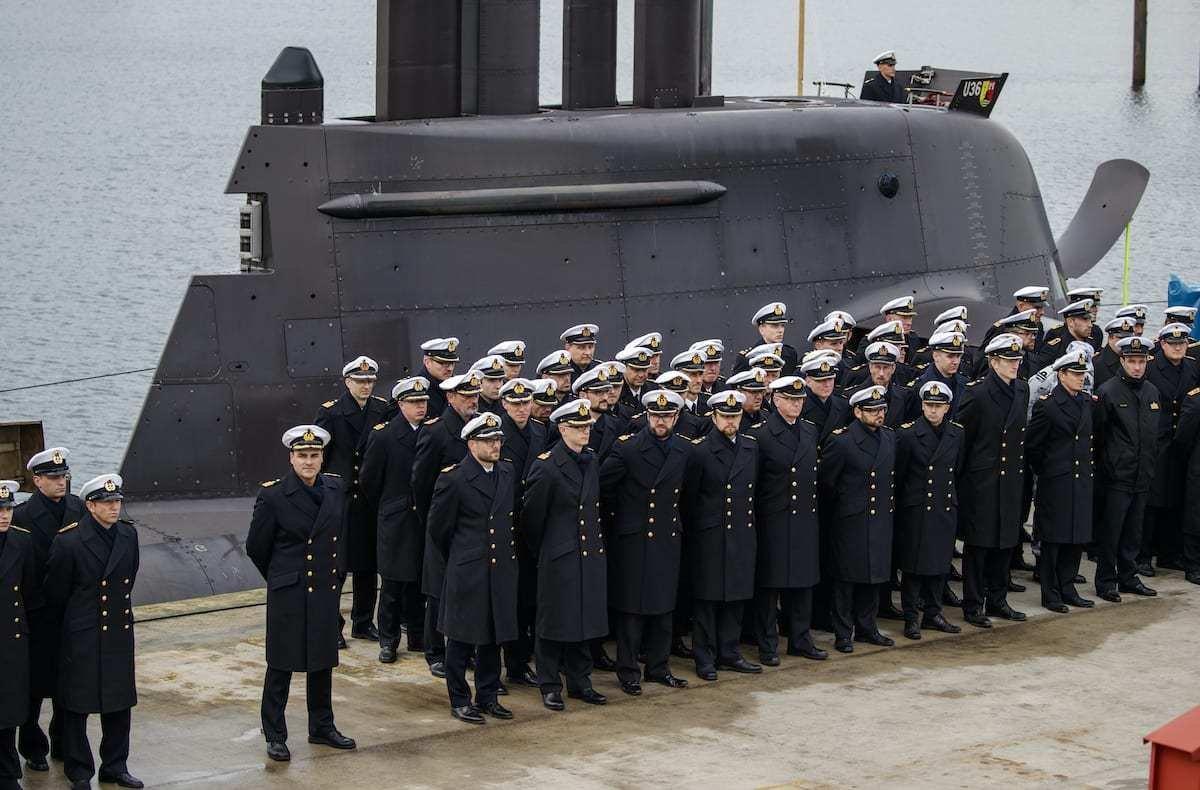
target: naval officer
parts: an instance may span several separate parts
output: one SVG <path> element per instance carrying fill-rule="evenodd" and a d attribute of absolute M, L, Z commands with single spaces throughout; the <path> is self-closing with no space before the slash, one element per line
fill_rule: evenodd
<path fill-rule="evenodd" d="M 29 711 L 30 651 L 29 611 L 40 607 L 41 589 L 32 534 L 27 529 L 11 525 L 19 483 L 13 480 L 0 480 L 0 611 L 13 618 L 11 624 L 0 633 L 0 660 L 4 681 L 0 691 L 0 787 L 4 790 L 19 790 L 22 773 L 17 750 L 17 726 L 25 722 Z"/>
<path fill-rule="evenodd" d="M 560 336 L 564 349 L 570 357 L 570 366 L 571 382 L 598 363 L 595 357 L 596 347 L 596 339 L 600 328 L 595 324 L 580 324 L 565 330 Z"/>
<path fill-rule="evenodd" d="M 898 103 L 902 103 L 907 100 L 905 94 L 895 80 L 897 59 L 894 51 L 888 50 L 876 56 L 874 62 L 879 74 L 870 78 L 864 83 L 860 93 L 860 99 L 865 100 Z"/>
<path fill-rule="evenodd" d="M 355 742 L 340 733 L 335 726 L 331 698 L 332 669 L 339 663 L 335 637 L 339 626 L 340 585 L 338 579 L 344 556 L 342 541 L 346 482 L 336 474 L 320 472 L 326 448 L 331 444 L 331 433 L 316 425 L 299 425 L 283 433 L 282 442 L 288 453 L 291 470 L 282 478 L 264 483 L 257 497 L 246 542 L 247 553 L 267 583 L 266 646 L 267 667 L 261 704 L 261 725 L 271 760 L 290 761 L 285 713 L 293 672 L 305 672 L 309 742 L 339 749 L 355 749 Z"/>
<path fill-rule="evenodd" d="M 454 375 L 455 368 L 460 359 L 458 354 L 459 340 L 455 337 L 433 338 L 421 344 L 423 370 L 422 375 L 430 381 L 429 394 L 428 413 L 433 416 L 439 416 L 445 410 L 447 403 L 446 398 L 440 387 L 441 383 Z"/>
<path fill-rule="evenodd" d="M 799 355 L 795 348 L 784 342 L 787 325 L 792 320 L 788 317 L 787 305 L 781 302 L 771 302 L 759 309 L 752 318 L 752 323 L 758 330 L 762 344 L 781 344 L 779 356 L 785 361 L 782 375 L 793 375 L 799 362 Z M 737 373 L 750 368 L 749 358 L 757 347 L 751 347 L 740 351 L 732 372 Z"/>

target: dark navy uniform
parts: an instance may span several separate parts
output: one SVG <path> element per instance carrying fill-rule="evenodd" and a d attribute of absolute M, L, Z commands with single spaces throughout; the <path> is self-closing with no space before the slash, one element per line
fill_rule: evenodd
<path fill-rule="evenodd" d="M 946 417 L 936 428 L 922 415 L 916 420 L 902 424 L 896 435 L 896 504 L 894 554 L 901 576 L 901 606 L 906 622 L 916 623 L 920 614 L 926 623 L 940 614 L 945 575 L 953 557 L 958 515 L 958 496 L 956 477 L 964 462 L 963 427 Z"/>
<path fill-rule="evenodd" d="M 1065 354 L 1070 343 L 1078 340 L 1072 334 L 1064 323 L 1052 328 L 1045 333 L 1043 346 L 1050 351 L 1049 358 L 1050 363 L 1058 356 Z M 1104 335 L 1102 330 L 1093 324 L 1090 336 L 1082 341 L 1090 344 L 1095 352 L 1100 352 L 1104 345 Z"/>
<path fill-rule="evenodd" d="M 500 682 L 500 644 L 517 638 L 518 568 L 513 527 L 514 503 L 514 470 L 507 461 L 497 461 L 489 472 L 469 453 L 457 464 L 438 477 L 429 511 L 428 537 L 446 561 L 443 586 L 439 599 L 438 628 L 446 639 L 446 669 L 447 689 L 453 709 L 471 705 L 471 693 L 464 674 L 469 657 L 476 655 L 476 706 L 485 707 L 496 703 Z"/>
<path fill-rule="evenodd" d="M 963 565 L 964 586 L 963 605 L 966 614 L 981 618 L 985 607 L 1000 612 L 1007 609 L 1008 569 L 1013 548 L 1019 545 L 1021 530 L 1021 511 L 1025 469 L 1023 443 L 1027 421 L 1029 392 L 1027 383 L 1017 379 L 1007 385 L 995 372 L 989 372 L 985 377 L 969 384 L 963 392 L 956 419 L 963 425 L 967 461 L 960 478 L 959 535 L 965 543 Z"/>
<path fill-rule="evenodd" d="M 1200 500 L 1200 386 L 1188 391 L 1181 407 L 1179 423 L 1172 448 L 1174 457 L 1183 470 L 1183 485 L 1182 498 L 1193 505 L 1182 510 L 1182 560 L 1187 580 L 1200 585 L 1200 507 L 1193 506 Z"/>
<path fill-rule="evenodd" d="M 1177 565 L 1181 550 L 1180 527 L 1182 519 L 1180 493 L 1183 489 L 1182 467 L 1169 452 L 1160 452 L 1157 456 L 1156 470 L 1153 478 L 1144 521 L 1138 563 L 1149 565 L 1154 555 L 1171 565 Z M 1200 384 L 1200 365 L 1186 356 L 1177 364 L 1172 364 L 1160 350 L 1148 362 L 1145 378 L 1157 388 L 1161 399 L 1159 415 L 1158 447 L 1165 448 L 1170 447 L 1179 420 L 1182 403 L 1188 391 Z"/>
<path fill-rule="evenodd" d="M 424 651 L 422 635 L 424 608 L 420 587 L 425 535 L 424 524 L 419 516 L 412 488 L 412 477 L 419 426 L 415 429 L 401 413 L 387 423 L 379 423 L 372 431 L 365 450 L 359 482 L 377 516 L 377 557 L 379 574 L 382 580 L 379 598 L 379 624 L 380 644 L 394 649 L 399 645 L 401 619 L 407 627 L 409 651 Z"/>
<path fill-rule="evenodd" d="M 944 385 L 950 389 L 953 398 L 950 404 L 950 411 L 945 419 L 955 419 L 960 406 L 964 389 L 968 383 L 967 377 L 959 371 L 950 376 L 944 376 L 938 370 L 932 360 L 908 388 L 913 395 L 906 404 L 906 412 L 905 421 L 916 421 L 922 414 L 921 399 L 915 396 L 926 383 L 937 382 Z M 965 365 L 967 360 L 964 354 L 961 365 Z M 891 411 L 889 406 L 889 417 Z"/>
<path fill-rule="evenodd" d="M 1035 537 L 1040 541 L 1041 551 L 1038 561 L 1042 606 L 1049 608 L 1078 603 L 1081 598 L 1072 582 L 1078 572 L 1083 546 L 1091 543 L 1093 530 L 1094 467 L 1093 424 L 1096 397 L 1085 392 L 1072 397 L 1060 384 L 1034 403 L 1026 437 L 1025 450 L 1029 468 L 1037 477 L 1034 516 Z"/>
<path fill-rule="evenodd" d="M 522 516 L 522 495 L 531 466 L 546 445 L 546 425 L 530 418 L 524 428 L 519 428 L 506 411 L 500 420 L 504 435 L 501 458 L 511 464 L 514 470 L 514 525 L 519 571 L 518 612 L 519 638 L 504 645 L 504 663 L 510 680 L 521 680 L 529 671 L 529 663 L 534 651 L 534 630 L 537 605 L 537 562 L 525 538 Z"/>
<path fill-rule="evenodd" d="M 895 79 L 889 81 L 877 74 L 866 80 L 861 88 L 860 99 L 874 101 L 896 103 L 905 103 L 907 99 L 902 88 L 898 85 Z"/>
<path fill-rule="evenodd" d="M 3 668 L 3 683 L 0 687 L 0 785 L 15 787 L 22 774 L 16 746 L 17 726 L 25 723 L 29 712 L 31 668 L 30 663 L 30 611 L 41 608 L 41 582 L 37 575 L 37 560 L 33 538 L 28 531 L 20 527 L 10 526 L 0 534 L 0 610 L 8 620 L 0 636 L 0 664 Z M 11 507 L 16 487 L 7 492 L 7 505 L 0 500 L 0 507 Z"/>
<path fill-rule="evenodd" d="M 293 672 L 305 672 L 309 736 L 328 732 L 334 728 L 331 694 L 332 668 L 338 665 L 337 637 L 339 626 L 340 585 L 338 578 L 344 568 L 343 527 L 346 494 L 344 481 L 334 474 L 320 474 L 310 488 L 292 470 L 281 479 L 264 483 L 256 499 L 245 550 L 267 583 L 266 640 L 266 673 L 261 711 L 263 734 L 269 743 L 285 743 L 288 735 L 285 712 Z"/>
<path fill-rule="evenodd" d="M 112 781 L 109 777 L 127 773 L 131 709 L 137 702 L 134 662 L 134 637 L 131 593 L 136 580 L 140 557 L 136 531 L 129 522 L 119 521 L 106 530 L 89 513 L 59 533 L 52 546 L 46 569 L 45 594 L 51 604 L 61 607 L 63 615 L 63 635 L 59 652 L 59 681 L 56 699 L 61 709 L 64 770 L 71 782 L 87 781 L 95 774 L 95 766 L 86 732 L 87 715 L 100 714 L 103 739 L 100 745 L 101 781 Z"/>
<path fill-rule="evenodd" d="M 569 694 L 579 695 L 591 687 L 592 664 L 587 642 L 608 634 L 607 558 L 600 516 L 599 458 L 586 446 L 577 455 L 560 441 L 552 450 L 539 454 L 530 468 L 520 517 L 524 540 L 535 557 L 537 578 L 536 643 L 538 681 L 543 694 L 562 691 L 561 675 L 565 675 Z"/>
<path fill-rule="evenodd" d="M 833 589 L 833 624 L 838 641 L 847 644 L 853 635 L 863 638 L 877 634 L 876 615 L 878 604 L 877 586 L 890 580 L 894 505 L 895 434 L 891 429 L 869 430 L 857 418 L 847 427 L 834 431 L 820 453 L 819 472 L 821 530 L 829 531 L 835 579 Z"/>
<path fill-rule="evenodd" d="M 794 375 L 799 365 L 799 354 L 794 347 L 786 343 L 781 343 L 780 357 L 784 360 L 781 376 Z M 740 350 L 736 357 L 732 374 L 736 374 L 750 369 L 749 354 L 757 345 Z"/>
<path fill-rule="evenodd" d="M 57 702 L 52 702 L 53 711 L 49 725 L 49 738 L 42 730 L 39 722 L 43 699 L 53 699 L 57 685 L 59 644 L 62 627 L 62 612 L 53 605 L 43 604 L 28 612 L 30 663 L 31 669 L 29 687 L 31 694 L 27 719 L 19 730 L 18 749 L 25 758 L 33 762 L 44 762 L 48 754 L 56 757 L 60 756 L 60 719 Z M 39 581 L 43 578 L 52 543 L 59 531 L 68 524 L 78 522 L 86 511 L 81 498 L 69 492 L 57 503 L 36 491 L 30 498 L 14 509 L 13 524 L 29 531 L 32 540 L 36 567 L 35 572 Z"/>
<path fill-rule="evenodd" d="M 815 424 L 818 428 L 818 435 L 819 443 L 823 445 L 835 429 L 844 427 L 852 417 L 848 401 L 840 395 L 832 394 L 827 400 L 823 401 L 810 391 L 803 408 L 802 418 Z"/>
<path fill-rule="evenodd" d="M 715 429 L 706 436 L 693 441 L 682 488 L 680 509 L 684 531 L 693 616 L 692 649 L 698 671 L 713 670 L 720 666 L 730 666 L 743 661 L 737 645 L 741 634 L 744 604 L 753 597 L 756 556 L 756 535 L 754 513 L 754 488 L 757 477 L 758 449 L 754 436 L 738 434 L 733 442 Z"/>
<path fill-rule="evenodd" d="M 790 426 L 777 412 L 749 431 L 758 439 L 759 458 L 755 500 L 756 529 L 758 534 L 754 608 L 754 630 L 761 658 L 778 655 L 777 619 L 781 610 L 784 617 L 789 641 L 789 654 L 796 655 L 814 648 L 811 631 L 813 589 L 820 580 L 820 555 L 817 482 L 818 428 L 812 423 L 800 418 Z"/>
<path fill-rule="evenodd" d="M 1097 526 L 1096 542 L 1098 551 L 1095 582 L 1097 594 L 1110 598 L 1117 590 L 1134 591 L 1143 586 L 1137 575 L 1136 557 L 1141 545 L 1141 526 L 1159 452 L 1159 419 L 1162 407 L 1157 388 L 1150 381 L 1128 379 L 1122 374 L 1109 379 L 1098 387 L 1099 415 L 1097 430 L 1098 483 L 1104 493 L 1103 506 Z"/>
<path fill-rule="evenodd" d="M 441 416 L 427 419 L 418 434 L 413 466 L 412 491 L 419 519 L 424 526 L 425 534 L 421 581 L 421 592 L 426 598 L 423 638 L 427 663 L 432 666 L 443 661 L 445 653 L 444 639 L 437 629 L 437 619 L 445 569 L 445 558 L 429 539 L 430 524 L 428 514 L 436 481 L 443 470 L 462 460 L 467 453 L 466 442 L 459 437 L 465 423 L 453 407 L 447 406 Z"/>
<path fill-rule="evenodd" d="M 1120 376 L 1122 370 L 1118 356 L 1107 343 L 1093 361 L 1095 386 L 1096 390 L 1105 382 L 1111 378 Z"/>
<path fill-rule="evenodd" d="M 325 451 L 324 471 L 339 475 L 347 486 L 348 504 L 345 526 L 348 557 L 348 570 L 354 574 L 351 619 L 352 635 L 367 636 L 373 631 L 377 586 L 377 517 L 360 485 L 360 468 L 372 426 L 388 422 L 396 412 L 395 403 L 375 395 L 369 396 L 362 407 L 346 390 L 338 399 L 322 403 L 313 423 L 327 430 L 333 438 Z"/>
<path fill-rule="evenodd" d="M 638 653 L 644 651 L 646 659 L 645 676 L 648 681 L 671 677 L 668 662 L 672 629 L 672 618 L 679 581 L 682 533 L 679 517 L 679 497 L 690 443 L 673 433 L 660 441 L 647 427 L 637 433 L 620 437 L 602 463 L 600 476 L 602 513 L 606 520 L 610 607 L 615 610 L 618 648 L 618 675 L 623 684 L 639 683 Z"/>

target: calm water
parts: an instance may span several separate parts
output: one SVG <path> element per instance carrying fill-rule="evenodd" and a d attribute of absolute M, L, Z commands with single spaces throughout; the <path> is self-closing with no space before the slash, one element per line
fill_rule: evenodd
<path fill-rule="evenodd" d="M 91 4 L 56 0 L 6 0 L 0 34 L 4 116 L 0 126 L 0 338 L 6 361 L 1 388 L 155 365 L 191 273 L 236 271 L 236 197 L 221 194 L 246 126 L 259 120 L 258 82 L 283 45 L 308 46 L 326 76 L 326 115 L 359 115 L 373 112 L 374 3 L 366 0 L 173 3 L 136 0 Z M 1200 280 L 1200 236 L 1193 225 L 1200 173 L 1193 139 L 1200 128 L 1197 73 L 1200 57 L 1200 1 L 1155 0 L 1150 18 L 1148 87 L 1138 96 L 1128 91 L 1132 2 L 930 0 L 880 13 L 880 4 L 863 0 L 808 3 L 806 78 L 857 82 L 875 52 L 895 47 L 903 68 L 920 64 L 1012 72 L 993 119 L 1015 130 L 1035 166 L 1053 229 L 1064 230 L 1100 161 L 1118 156 L 1138 159 L 1153 173 L 1134 225 L 1131 300 L 1163 300 L 1169 272 Z M 150 378 L 149 373 L 0 395 L 0 420 L 43 419 L 48 442 L 72 446 L 77 479 L 118 466 Z M 730 95 L 795 93 L 796 3 L 792 0 L 717 0 L 714 91 Z M 561 3 L 543 1 L 541 100 L 556 103 L 560 92 Z M 620 95 L 631 95 L 632 0 L 622 0 Z M 1119 300 L 1121 245 L 1087 277 Z"/>

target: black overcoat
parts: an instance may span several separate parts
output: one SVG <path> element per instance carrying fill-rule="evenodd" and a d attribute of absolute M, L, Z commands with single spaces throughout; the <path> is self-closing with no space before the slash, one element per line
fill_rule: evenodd
<path fill-rule="evenodd" d="M 453 407 L 447 406 L 442 415 L 426 420 L 418 434 L 413 465 L 412 492 L 417 508 L 417 514 L 425 530 L 421 583 L 421 593 L 435 598 L 441 594 L 445 569 L 445 560 L 435 544 L 429 539 L 430 527 L 428 514 L 436 481 L 443 470 L 463 460 L 467 453 L 466 442 L 459 438 L 465 423 Z"/>
<path fill-rule="evenodd" d="M 319 408 L 313 423 L 330 432 L 332 438 L 324 453 L 323 471 L 337 474 L 344 482 L 347 488 L 345 524 L 349 570 L 358 574 L 374 576 L 377 571 L 377 541 L 376 512 L 360 487 L 360 471 L 368 439 L 374 425 L 388 422 L 397 412 L 396 403 L 372 394 L 361 408 L 347 390 L 338 399 L 324 403 Z"/>
<path fill-rule="evenodd" d="M 318 507 L 295 472 L 289 471 L 283 479 L 265 484 L 258 494 L 246 543 L 247 553 L 267 582 L 266 641 L 266 660 L 270 668 L 296 672 L 315 672 L 338 666 L 337 640 L 340 628 L 339 615 L 340 596 L 339 573 L 343 569 L 340 539 L 345 497 L 344 481 L 332 474 L 321 474 L 322 501 Z"/>
<path fill-rule="evenodd" d="M 138 573 L 140 555 L 136 530 L 129 522 L 119 521 L 110 528 L 116 530 L 111 552 L 97 531 L 99 527 L 90 514 L 85 514 L 77 525 L 67 527 L 55 538 L 47 564 L 44 591 L 48 601 L 63 608 L 63 621 L 56 700 L 61 707 L 77 713 L 106 713 L 123 711 L 136 705 L 134 621 L 130 596 Z"/>
<path fill-rule="evenodd" d="M 600 516 L 599 460 L 593 451 L 585 447 L 582 452 L 583 463 L 577 462 L 564 443 L 560 442 L 553 448 L 539 455 L 530 468 L 521 513 L 525 539 L 536 558 L 537 588 L 536 634 L 541 638 L 564 642 L 579 642 L 608 634 L 607 563 Z"/>
<path fill-rule="evenodd" d="M 847 399 L 837 394 L 833 394 L 823 403 L 814 395 L 810 392 L 806 398 L 801 417 L 818 426 L 819 444 L 823 445 L 835 429 L 845 427 L 852 418 L 852 412 Z"/>
<path fill-rule="evenodd" d="M 1173 446 L 1173 456 L 1184 468 L 1184 486 L 1183 501 L 1193 503 L 1192 506 L 1183 508 L 1182 533 L 1191 536 L 1200 536 L 1200 508 L 1194 505 L 1200 501 L 1200 386 L 1188 392 L 1183 402 L 1180 419 Z"/>
<path fill-rule="evenodd" d="M 716 430 L 693 441 L 683 482 L 680 509 L 684 533 L 689 588 L 693 597 L 701 600 L 730 602 L 747 600 L 753 597 L 757 547 L 755 520 L 755 486 L 757 479 L 758 454 L 757 439 L 749 434 L 737 434 L 735 445 Z"/>
<path fill-rule="evenodd" d="M 682 531 L 679 519 L 679 497 L 690 443 L 673 433 L 662 448 L 648 427 L 637 433 L 621 437 L 601 464 L 601 510 L 606 526 L 610 607 L 622 612 L 645 615 L 664 614 L 674 611 L 681 564 Z"/>
<path fill-rule="evenodd" d="M 1159 390 L 1160 402 L 1158 429 L 1158 448 L 1168 448 L 1171 444 L 1179 419 L 1182 403 L 1188 391 L 1200 384 L 1200 364 L 1185 356 L 1179 365 L 1172 365 L 1160 351 L 1148 362 L 1145 378 Z M 1183 504 L 1180 496 L 1183 489 L 1183 465 L 1175 464 L 1171 453 L 1159 452 L 1156 457 L 1156 470 L 1151 483 L 1149 502 L 1156 507 L 1178 506 Z"/>
<path fill-rule="evenodd" d="M 30 662 L 30 688 L 33 696 L 42 699 L 53 697 L 57 687 L 59 641 L 62 629 L 62 615 L 58 607 L 45 601 L 43 596 L 43 603 L 28 611 Z M 28 530 L 33 542 L 37 578 L 39 582 L 44 578 L 46 565 L 52 544 L 59 530 L 69 524 L 78 522 L 86 512 L 83 502 L 78 496 L 68 493 L 65 497 L 64 515 L 61 519 L 54 517 L 47 507 L 45 499 L 40 493 L 36 493 L 14 509 L 13 524 Z"/>
<path fill-rule="evenodd" d="M 878 584 L 889 580 L 891 575 L 894 500 L 893 495 L 895 452 L 895 433 L 884 427 L 875 432 L 878 441 L 874 444 L 866 429 L 858 419 L 845 428 L 835 431 L 821 451 L 818 475 L 820 498 L 821 529 L 828 531 L 836 578 L 842 581 L 865 584 Z"/>
<path fill-rule="evenodd" d="M 1012 383 L 1012 398 L 1007 398 L 1001 389 L 1006 386 L 994 372 L 989 372 L 985 377 L 970 383 L 964 390 L 956 421 L 963 425 L 966 462 L 958 481 L 960 502 L 959 515 L 959 537 L 967 544 L 985 548 L 1010 548 L 1017 545 L 1020 536 L 1021 512 L 1025 469 L 1023 443 L 1027 423 L 1029 391 L 1027 383 L 1018 379 Z"/>
<path fill-rule="evenodd" d="M 1036 476 L 1034 526 L 1037 539 L 1053 543 L 1083 545 L 1092 541 L 1094 489 L 1095 484 L 1093 418 L 1097 405 L 1096 396 L 1086 394 L 1074 399 L 1059 384 L 1052 391 L 1038 398 L 1034 404 L 1026 436 L 1025 451 L 1029 468 Z"/>
<path fill-rule="evenodd" d="M 418 513 L 412 490 L 412 478 L 418 431 L 413 429 L 402 413 L 388 422 L 375 426 L 367 443 L 360 476 L 361 486 L 377 516 L 377 549 L 379 574 L 385 579 L 403 582 L 416 582 L 420 579 L 423 560 L 425 529 Z"/>
<path fill-rule="evenodd" d="M 1096 444 L 1099 467 L 1098 481 L 1103 487 L 1136 493 L 1149 491 L 1156 468 L 1159 445 L 1159 419 L 1162 409 L 1157 388 L 1151 382 L 1143 380 L 1135 386 L 1117 374 L 1098 387 L 1099 408 L 1096 429 Z"/>
<path fill-rule="evenodd" d="M 41 607 L 41 582 L 37 575 L 37 565 L 33 536 L 22 527 L 10 526 L 0 556 L 0 611 L 6 619 L 3 629 L 0 633 L 0 665 L 3 669 L 3 681 L 0 685 L 0 729 L 23 725 L 28 716 L 30 695 L 30 635 L 29 612 Z"/>
<path fill-rule="evenodd" d="M 958 514 L 958 499 L 956 476 L 964 461 L 963 428 L 955 422 L 944 420 L 941 435 L 923 416 L 901 425 L 896 434 L 896 529 L 894 538 L 896 563 L 901 571 L 918 575 L 941 575 L 946 573 L 953 556 Z"/>
<path fill-rule="evenodd" d="M 800 418 L 790 427 L 778 413 L 773 413 L 749 431 L 758 439 L 759 453 L 755 501 L 757 540 L 756 587 L 774 589 L 812 587 L 820 581 L 820 530 L 818 514 L 818 428 L 812 423 Z"/>
<path fill-rule="evenodd" d="M 519 571 L 519 601 L 526 610 L 531 610 L 537 605 L 537 560 L 526 539 L 522 516 L 522 504 L 526 480 L 533 463 L 546 446 L 546 424 L 531 418 L 527 421 L 525 431 L 521 430 L 506 412 L 502 417 L 501 424 L 504 434 L 501 458 L 512 464 L 515 473 L 512 477 L 514 490 L 514 530 Z"/>
<path fill-rule="evenodd" d="M 491 479 L 473 456 L 468 456 L 438 477 L 429 513 L 429 537 L 446 560 L 443 587 L 439 596 L 439 629 L 447 638 L 474 645 L 499 644 L 515 640 L 519 636 L 517 617 L 518 565 L 515 550 L 513 484 L 514 471 L 508 462 L 501 460 L 494 465 Z"/>

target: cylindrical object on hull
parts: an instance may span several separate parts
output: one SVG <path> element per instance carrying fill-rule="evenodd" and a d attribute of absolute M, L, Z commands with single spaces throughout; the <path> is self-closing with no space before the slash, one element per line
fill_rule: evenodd
<path fill-rule="evenodd" d="M 539 54 L 540 0 L 471 0 L 463 4 L 464 14 L 469 16 L 476 8 L 476 20 L 464 19 L 463 61 L 465 78 L 470 62 L 475 65 L 475 97 L 467 96 L 472 80 L 464 79 L 463 111 L 486 115 L 530 114 L 537 112 L 539 104 Z M 473 42 L 467 34 L 473 26 L 477 32 Z"/>
<path fill-rule="evenodd" d="M 461 33 L 461 13 L 459 2 L 429 2 L 425 0 L 377 0 L 376 120 L 383 121 L 416 118 L 453 117 L 461 114 Z"/>
<path fill-rule="evenodd" d="M 617 0 L 564 0 L 563 19 L 563 51 L 562 104 L 564 109 L 579 109 L 597 107 L 611 107 L 617 104 L 616 80 L 617 38 Z"/>
<path fill-rule="evenodd" d="M 635 8 L 634 53 L 634 104 L 641 107 L 654 108 L 687 107 L 692 105 L 697 94 L 700 76 L 701 0 L 636 0 Z"/>

